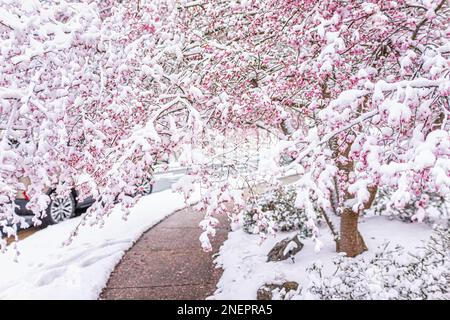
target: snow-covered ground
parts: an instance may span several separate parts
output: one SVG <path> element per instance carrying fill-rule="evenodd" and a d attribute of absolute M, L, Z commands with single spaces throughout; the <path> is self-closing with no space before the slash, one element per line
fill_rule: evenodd
<path fill-rule="evenodd" d="M 224 270 L 223 274 L 218 284 L 218 289 L 210 299 L 255 299 L 258 288 L 267 283 L 277 283 L 287 281 L 297 281 L 301 287 L 306 286 L 308 281 L 306 270 L 312 263 L 320 261 L 324 266 L 324 273 L 329 274 L 334 272 L 333 258 L 336 257 L 335 244 L 327 229 L 323 229 L 320 239 L 324 245 L 317 254 L 314 250 L 314 245 L 310 239 L 302 241 L 306 246 L 295 256 L 295 264 L 290 259 L 279 262 L 267 262 L 267 254 L 277 242 L 289 236 L 293 236 L 295 232 L 281 233 L 269 238 L 260 244 L 260 236 L 247 234 L 241 228 L 229 233 L 228 238 L 220 249 L 220 253 L 216 261 Z M 432 233 L 432 229 L 426 224 L 400 222 L 396 220 L 390 220 L 385 217 L 375 216 L 361 219 L 359 228 L 369 249 L 364 255 L 369 255 L 380 245 L 388 241 L 394 246 L 398 244 L 410 251 L 427 240 Z"/>
<path fill-rule="evenodd" d="M 132 210 L 126 222 L 122 218 L 119 206 L 115 209 L 112 215 L 107 219 L 103 228 L 86 226 L 81 229 L 79 234 L 69 246 L 61 245 L 80 221 L 80 217 L 56 225 L 50 226 L 32 235 L 18 243 L 20 254 L 18 263 L 13 261 L 14 252 L 10 250 L 5 254 L 0 255 L 0 299 L 96 299 L 105 285 L 111 272 L 124 254 L 145 231 L 175 211 L 185 207 L 184 197 L 169 190 L 165 190 L 142 198 Z"/>

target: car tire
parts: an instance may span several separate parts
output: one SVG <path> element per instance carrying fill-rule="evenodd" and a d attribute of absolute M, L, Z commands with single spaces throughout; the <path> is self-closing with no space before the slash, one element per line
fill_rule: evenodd
<path fill-rule="evenodd" d="M 153 190 L 153 186 L 152 181 L 151 179 L 143 179 L 141 184 L 136 185 L 137 189 L 137 194 L 144 196 L 149 195 L 151 194 Z"/>
<path fill-rule="evenodd" d="M 75 212 L 76 204 L 74 198 L 72 194 L 65 196 L 59 196 L 54 194 L 50 194 L 51 202 L 46 211 L 46 216 L 42 220 L 45 225 L 50 225 L 59 223 L 67 220 L 75 216 Z"/>

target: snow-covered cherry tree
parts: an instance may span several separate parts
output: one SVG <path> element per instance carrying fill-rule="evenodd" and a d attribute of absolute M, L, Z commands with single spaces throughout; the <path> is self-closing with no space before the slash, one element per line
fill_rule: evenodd
<path fill-rule="evenodd" d="M 295 161 L 306 172 L 299 185 L 302 190 L 299 205 L 304 205 L 308 198 L 319 202 L 325 210 L 333 209 L 341 214 L 338 249 L 353 257 L 367 249 L 363 239 L 357 230 L 358 217 L 363 210 L 370 208 L 378 188 L 388 186 L 396 190 L 391 199 L 394 206 L 402 207 L 413 197 L 423 196 L 416 220 L 422 220 L 425 212 L 427 190 L 446 196 L 450 186 L 450 163 L 449 108 L 450 70 L 449 66 L 448 27 L 449 9 L 447 1 L 427 1 L 411 3 L 407 1 L 388 2 L 380 1 L 351 1 L 344 3 L 321 1 L 312 9 L 310 23 L 316 26 L 305 28 L 301 38 L 299 57 L 303 78 L 310 82 L 307 87 L 308 104 L 304 105 L 305 112 L 312 120 L 308 135 L 299 134 L 296 138 L 300 142 L 307 142 L 308 146 L 301 149 Z"/>
<path fill-rule="evenodd" d="M 4 232 L 15 234 L 17 226 L 26 222 L 15 214 L 14 201 L 17 191 L 26 189 L 20 179 L 27 176 L 31 181 L 25 191 L 31 200 L 28 205 L 35 213 L 35 223 L 39 223 L 50 201 L 47 188 L 54 188 L 57 194 L 66 194 L 76 187 L 81 199 L 91 195 L 97 200 L 85 215 L 82 224 L 90 217 L 95 217 L 90 221 L 102 222 L 104 217 L 109 214 L 118 200 L 126 210 L 139 198 L 130 196 L 141 178 L 149 173 L 156 162 L 164 160 L 182 144 L 187 145 L 199 138 L 202 131 L 199 111 L 193 107 L 196 100 L 200 100 L 186 66 L 191 62 L 189 56 L 183 54 L 185 30 L 178 20 L 179 4 L 171 1 L 124 2 L 110 1 L 3 1 L 0 11 L 1 57 L 1 93 L 0 97 L 2 136 L 0 148 L 0 221 Z"/>
<path fill-rule="evenodd" d="M 282 140 L 285 150 L 297 159 L 289 166 L 300 171 L 297 204 L 308 212 L 312 223 L 317 215 L 317 205 L 327 214 L 333 212 L 340 216 L 340 234 L 336 238 L 338 250 L 354 256 L 367 249 L 357 227 L 358 218 L 363 211 L 371 206 L 379 187 L 390 187 L 396 190 L 392 197 L 392 204 L 401 208 L 413 197 L 422 197 L 416 217 L 420 221 L 426 213 L 427 191 L 447 195 L 450 186 L 449 101 L 449 7 L 447 1 L 359 1 L 234 1 L 217 3 L 213 1 L 196 1 L 189 4 L 190 18 L 189 25 L 196 29 L 194 34 L 203 49 L 200 54 L 204 60 L 203 90 L 220 99 L 214 114 L 214 124 L 225 129 L 237 126 L 243 128 L 258 127 L 273 131 Z"/>
<path fill-rule="evenodd" d="M 421 220 L 426 213 L 427 191 L 448 194 L 450 183 L 449 103 L 449 6 L 446 0 L 394 1 L 311 1 L 288 0 L 192 1 L 179 0 L 143 1 L 71 1 L 3 0 L 0 15 L 1 55 L 0 98 L 2 137 L 0 148 L 0 189 L 1 222 L 5 227 L 10 219 L 19 222 L 11 202 L 20 186 L 19 177 L 30 176 L 30 206 L 39 217 L 49 201 L 45 186 L 56 185 L 56 193 L 69 192 L 75 185 L 82 191 L 80 197 L 92 195 L 97 201 L 86 214 L 101 222 L 118 200 L 126 210 L 138 199 L 130 197 L 138 180 L 157 162 L 176 152 L 192 169 L 180 186 L 188 196 L 194 183 L 201 182 L 207 189 L 196 208 L 205 213 L 203 241 L 205 249 L 209 248 L 208 236 L 213 233 L 214 215 L 243 208 L 242 192 L 233 191 L 229 181 L 211 182 L 211 160 L 220 155 L 220 148 L 211 147 L 215 140 L 265 130 L 280 140 L 275 149 L 296 159 L 289 167 L 300 171 L 297 205 L 306 210 L 313 236 L 319 231 L 314 225 L 317 215 L 334 213 L 340 216 L 340 234 L 336 239 L 339 250 L 353 257 L 367 248 L 357 228 L 358 216 L 370 206 L 380 186 L 396 189 L 392 199 L 393 205 L 400 207 L 414 197 L 422 197 L 416 219 Z M 93 183 L 78 184 L 83 173 L 92 176 Z M 11 145 L 11 138 L 20 143 Z"/>

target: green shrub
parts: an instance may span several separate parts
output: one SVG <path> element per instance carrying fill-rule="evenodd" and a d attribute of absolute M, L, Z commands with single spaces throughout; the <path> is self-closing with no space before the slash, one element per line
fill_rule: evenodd
<path fill-rule="evenodd" d="M 249 233 L 254 234 L 266 234 L 281 231 L 285 231 L 298 230 L 301 237 L 308 237 L 312 235 L 306 224 L 307 219 L 304 210 L 295 207 L 295 202 L 297 194 L 294 188 L 286 186 L 263 194 L 253 206 L 244 213 L 244 230 Z"/>

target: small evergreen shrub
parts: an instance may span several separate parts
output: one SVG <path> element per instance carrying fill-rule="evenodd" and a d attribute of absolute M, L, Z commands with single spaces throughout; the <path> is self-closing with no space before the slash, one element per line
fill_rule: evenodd
<path fill-rule="evenodd" d="M 254 234 L 266 234 L 281 231 L 287 231 L 298 230 L 300 236 L 305 238 L 311 235 L 310 229 L 306 225 L 307 218 L 305 214 L 304 210 L 295 207 L 295 202 L 297 194 L 294 188 L 286 186 L 263 194 L 253 206 L 244 213 L 244 230 L 249 233 Z"/>

